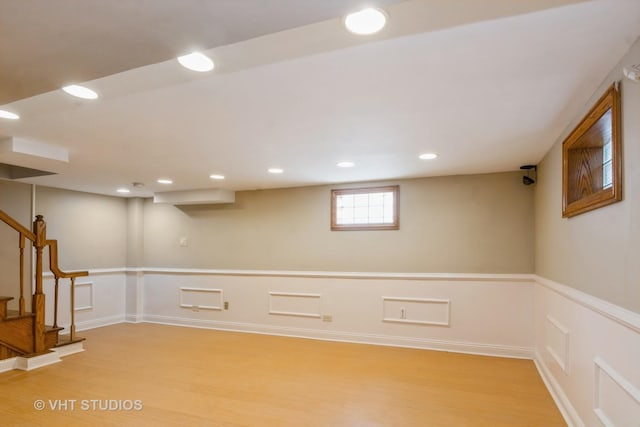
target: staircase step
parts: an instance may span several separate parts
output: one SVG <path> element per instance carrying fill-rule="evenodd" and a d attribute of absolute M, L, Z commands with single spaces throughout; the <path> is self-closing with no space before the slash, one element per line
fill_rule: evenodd
<path fill-rule="evenodd" d="M 60 347 L 80 342 L 85 341 L 85 338 L 74 336 L 74 340 L 70 340 L 70 336 L 68 335 L 60 335 L 58 339 L 58 344 L 54 347 Z"/>
<path fill-rule="evenodd" d="M 57 345 L 59 338 L 59 331 L 65 329 L 61 327 L 45 326 L 45 348 L 49 349 Z"/>
<path fill-rule="evenodd" d="M 8 320 L 17 319 L 28 317 L 34 317 L 35 315 L 34 313 L 30 313 L 26 312 L 22 315 L 19 314 L 19 311 L 15 310 L 7 310 L 6 316 L 5 316 L 4 320 Z"/>
<path fill-rule="evenodd" d="M 7 315 L 7 303 L 15 298 L 11 297 L 3 296 L 0 296 L 0 319 L 4 319 Z"/>

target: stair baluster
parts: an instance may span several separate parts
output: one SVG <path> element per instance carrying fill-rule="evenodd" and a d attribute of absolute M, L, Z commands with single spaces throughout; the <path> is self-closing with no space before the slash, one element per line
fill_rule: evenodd
<path fill-rule="evenodd" d="M 25 310 L 24 287 L 24 255 L 25 241 L 25 237 L 21 232 L 19 237 L 20 259 L 20 270 L 19 274 L 20 286 L 19 309 L 19 315 L 21 316 L 25 314 Z"/>
<path fill-rule="evenodd" d="M 70 336 L 70 341 L 73 342 L 75 334 L 75 277 L 71 277 L 71 286 L 70 290 L 71 302 L 71 315 Z"/>
<path fill-rule="evenodd" d="M 54 323 L 53 327 L 56 328 L 58 327 L 57 321 L 58 319 L 58 299 L 59 289 L 58 284 L 59 286 L 59 280 L 57 276 L 55 276 L 54 295 Z"/>

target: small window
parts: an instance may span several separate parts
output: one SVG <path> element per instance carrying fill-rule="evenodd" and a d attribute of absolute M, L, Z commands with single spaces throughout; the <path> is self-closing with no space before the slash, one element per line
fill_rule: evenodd
<path fill-rule="evenodd" d="M 332 190 L 331 230 L 399 230 L 398 202 L 399 198 L 399 186 L 387 186 L 383 187 L 350 189 Z"/>

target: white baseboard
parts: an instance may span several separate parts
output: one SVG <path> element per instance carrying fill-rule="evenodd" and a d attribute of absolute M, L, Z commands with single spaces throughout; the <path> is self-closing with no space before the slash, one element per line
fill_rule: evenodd
<path fill-rule="evenodd" d="M 76 331 L 80 331 L 92 329 L 100 327 L 112 325 L 125 322 L 126 318 L 124 314 L 117 315 L 95 319 L 89 320 L 90 321 L 78 322 L 76 324 Z"/>
<path fill-rule="evenodd" d="M 56 363 L 61 362 L 60 355 L 54 351 L 49 352 L 38 356 L 28 357 L 22 357 L 20 356 L 16 358 L 14 369 L 28 371 Z"/>
<path fill-rule="evenodd" d="M 51 350 L 57 353 L 61 357 L 63 357 L 85 351 L 84 346 L 82 341 L 74 343 L 52 348 Z"/>
<path fill-rule="evenodd" d="M 0 373 L 6 372 L 15 369 L 15 368 L 17 357 L 13 357 L 8 359 L 0 360 Z"/>
<path fill-rule="evenodd" d="M 143 320 L 142 316 L 127 314 L 125 317 L 125 322 L 130 323 L 139 323 L 143 322 Z"/>
<path fill-rule="evenodd" d="M 561 387 L 548 369 L 538 351 L 535 351 L 534 363 L 541 377 L 563 417 L 569 427 L 585 427 L 584 423 L 573 406 Z"/>
<path fill-rule="evenodd" d="M 471 354 L 503 357 L 533 359 L 533 348 L 449 341 L 372 334 L 285 327 L 248 323 L 230 322 L 182 318 L 178 317 L 154 315 L 144 315 L 145 322 L 179 326 L 183 326 L 228 331 L 262 334 L 353 343 L 413 348 Z"/>

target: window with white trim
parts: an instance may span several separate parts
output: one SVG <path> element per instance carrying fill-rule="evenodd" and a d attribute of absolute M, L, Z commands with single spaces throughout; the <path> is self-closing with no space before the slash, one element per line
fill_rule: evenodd
<path fill-rule="evenodd" d="M 399 217 L 398 213 L 399 199 L 399 186 L 391 186 L 349 189 L 340 189 L 332 190 L 331 217 L 331 230 L 337 231 L 342 230 L 399 230 Z"/>

